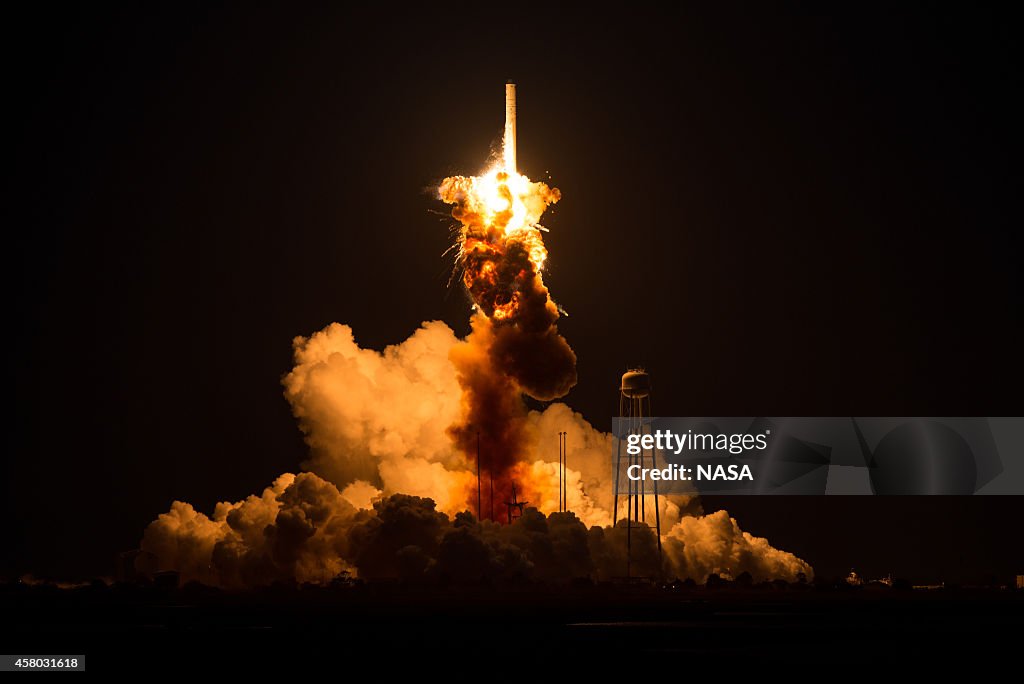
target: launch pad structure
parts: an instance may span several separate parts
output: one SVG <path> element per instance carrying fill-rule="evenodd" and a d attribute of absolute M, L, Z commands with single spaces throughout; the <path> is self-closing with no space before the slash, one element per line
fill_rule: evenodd
<path fill-rule="evenodd" d="M 512 484 L 511 500 L 506 502 L 508 520 L 508 524 L 512 524 L 516 520 L 523 516 L 524 508 L 530 502 L 526 501 L 518 501 L 516 489 L 514 482 Z"/>

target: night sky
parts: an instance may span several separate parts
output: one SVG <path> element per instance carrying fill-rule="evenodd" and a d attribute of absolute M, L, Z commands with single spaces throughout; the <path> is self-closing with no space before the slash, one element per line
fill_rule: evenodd
<path fill-rule="evenodd" d="M 114 553 L 136 547 L 146 525 L 178 498 L 209 512 L 218 500 L 239 500 L 299 466 L 307 451 L 279 385 L 291 362 L 291 340 L 335 321 L 351 325 L 361 346 L 379 349 L 404 340 L 424 320 L 442 319 L 461 335 L 468 331 L 468 299 L 448 282 L 449 223 L 431 189 L 446 175 L 479 171 L 502 134 L 504 81 L 518 82 L 519 170 L 559 186 L 565 198 L 548 215 L 549 287 L 570 316 L 558 326 L 578 355 L 579 384 L 565 400 L 604 430 L 617 406 L 617 381 L 628 364 L 643 364 L 653 374 L 655 413 L 662 415 L 1021 415 L 1022 370 L 1019 59 L 1015 22 L 998 14 L 852 8 L 827 14 L 790 7 L 708 15 L 655 13 L 633 5 L 626 16 L 563 14 L 528 4 L 497 18 L 440 6 L 430 15 L 352 13 L 343 9 L 214 9 L 177 3 L 162 10 L 45 7 L 5 22 L 6 97 L 13 153 L 5 229 L 15 411 L 6 460 L 3 573 L 71 577 L 113 574 Z M 1005 536 L 1024 516 L 1023 498 L 738 498 L 705 500 L 706 508 L 727 507 L 743 527 L 834 576 L 855 566 L 864 574 L 972 581 L 1024 571 L 1024 551 Z"/>

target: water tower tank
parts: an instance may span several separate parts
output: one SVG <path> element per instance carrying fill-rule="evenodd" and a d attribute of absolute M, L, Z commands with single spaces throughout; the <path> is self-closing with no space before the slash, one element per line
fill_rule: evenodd
<path fill-rule="evenodd" d="M 622 377 L 621 384 L 621 391 L 623 395 L 632 398 L 642 398 L 648 396 L 651 388 L 649 375 L 644 371 L 640 369 L 628 370 Z"/>

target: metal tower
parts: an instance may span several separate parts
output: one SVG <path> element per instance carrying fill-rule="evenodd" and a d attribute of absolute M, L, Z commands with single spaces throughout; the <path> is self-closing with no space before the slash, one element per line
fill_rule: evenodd
<path fill-rule="evenodd" d="M 651 420 L 650 377 L 643 368 L 629 369 L 621 378 L 619 401 L 619 424 L 617 444 L 613 517 L 613 527 L 619 521 L 620 477 L 626 467 L 637 465 L 644 468 L 657 469 L 655 449 L 645 449 L 641 443 L 639 454 L 629 454 L 625 449 L 623 443 L 628 434 L 648 435 L 652 434 Z M 646 502 L 649 496 L 653 496 L 655 527 L 659 559 L 662 553 L 661 542 L 660 513 L 657 480 L 651 480 L 652 492 L 647 490 L 646 480 L 633 481 L 627 478 L 625 498 L 627 526 L 627 578 L 631 571 L 631 532 L 634 527 L 646 527 Z M 624 469 L 623 462 L 625 456 L 626 462 Z"/>

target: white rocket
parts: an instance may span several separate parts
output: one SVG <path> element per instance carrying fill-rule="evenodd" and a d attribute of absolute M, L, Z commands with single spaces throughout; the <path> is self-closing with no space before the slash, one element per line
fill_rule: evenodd
<path fill-rule="evenodd" d="M 505 128 L 503 144 L 503 152 L 506 172 L 510 174 L 517 173 L 516 140 L 516 85 L 508 80 L 505 87 Z"/>

